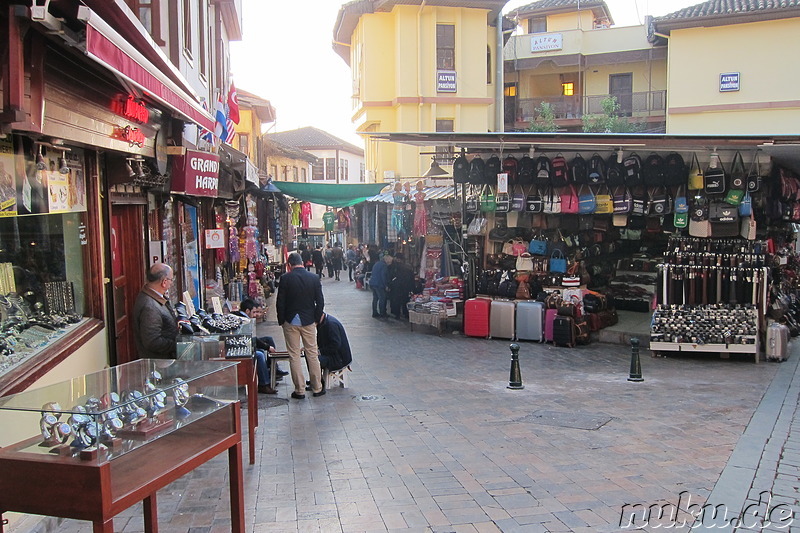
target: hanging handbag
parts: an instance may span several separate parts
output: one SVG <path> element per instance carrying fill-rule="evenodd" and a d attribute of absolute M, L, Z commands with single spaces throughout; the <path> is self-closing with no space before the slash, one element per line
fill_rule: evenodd
<path fill-rule="evenodd" d="M 561 189 L 560 193 L 561 211 L 562 214 L 574 214 L 578 213 L 579 207 L 579 199 L 577 194 L 573 185 L 571 184 Z"/>
<path fill-rule="evenodd" d="M 725 202 L 732 206 L 737 207 L 741 204 L 745 195 L 745 190 L 741 189 L 729 189 L 724 198 L 724 202 Z"/>
<path fill-rule="evenodd" d="M 688 226 L 690 235 L 694 237 L 709 237 L 711 234 L 711 226 L 708 217 L 708 205 L 703 197 L 697 196 L 692 204 L 690 214 L 690 220 Z"/>
<path fill-rule="evenodd" d="M 715 201 L 710 203 L 709 208 L 709 220 L 712 222 L 716 222 L 729 223 L 738 222 L 739 216 L 738 209 L 735 207 L 721 201 Z"/>
<path fill-rule="evenodd" d="M 626 186 L 622 185 L 615 188 L 613 194 L 613 210 L 614 214 L 628 214 L 632 209 L 632 197 L 629 190 Z"/>
<path fill-rule="evenodd" d="M 515 266 L 517 271 L 534 271 L 534 266 L 532 258 L 529 253 L 525 252 L 517 257 Z"/>
<path fill-rule="evenodd" d="M 486 185 L 483 190 L 480 200 L 480 211 L 485 212 L 494 212 L 496 209 L 496 200 L 493 191 L 490 186 Z"/>
<path fill-rule="evenodd" d="M 738 207 L 740 216 L 750 216 L 752 213 L 752 198 L 749 191 L 747 191 Z"/>
<path fill-rule="evenodd" d="M 519 256 L 523 254 L 528 252 L 528 244 L 520 238 L 514 240 L 512 247 L 512 255 Z"/>
<path fill-rule="evenodd" d="M 467 213 L 475 214 L 480 212 L 480 206 L 479 199 L 478 195 L 474 193 L 471 186 L 469 186 L 470 192 L 465 199 L 465 209 Z"/>
<path fill-rule="evenodd" d="M 662 185 L 657 187 L 653 187 L 648 190 L 648 196 L 649 196 L 647 208 L 647 214 L 658 216 L 668 214 L 669 210 L 667 208 L 667 198 L 665 189 Z"/>
<path fill-rule="evenodd" d="M 721 161 L 718 155 L 712 154 L 709 168 L 707 168 L 704 174 L 704 191 L 708 194 L 721 194 L 726 192 L 726 174 Z"/>
<path fill-rule="evenodd" d="M 539 239 L 531 239 L 528 249 L 529 253 L 535 255 L 545 255 L 547 251 L 547 242 L 543 240 Z"/>
<path fill-rule="evenodd" d="M 554 250 L 551 255 L 549 261 L 549 271 L 556 273 L 565 273 L 567 268 L 567 264 L 566 259 L 563 254 L 560 250 Z"/>
<path fill-rule="evenodd" d="M 515 192 L 511 198 L 511 211 L 518 212 L 522 212 L 526 210 L 526 199 L 525 195 L 521 192 Z"/>
<path fill-rule="evenodd" d="M 631 188 L 632 206 L 630 213 L 636 216 L 644 216 L 646 212 L 648 200 L 646 190 L 642 187 L 636 187 L 632 189 Z"/>
<path fill-rule="evenodd" d="M 533 188 L 530 192 L 525 199 L 525 211 L 532 213 L 543 213 L 543 199 L 541 195 L 537 189 Z"/>
<path fill-rule="evenodd" d="M 624 213 L 615 213 L 612 217 L 612 225 L 615 227 L 626 227 L 628 220 L 628 215 Z"/>
<path fill-rule="evenodd" d="M 761 184 L 761 176 L 759 156 L 758 151 L 756 151 L 748 173 L 746 183 L 747 191 L 751 193 L 759 191 Z"/>
<path fill-rule="evenodd" d="M 729 189 L 737 189 L 744 190 L 746 187 L 746 173 L 741 153 L 738 150 L 734 155 L 731 165 L 730 180 Z"/>
<path fill-rule="evenodd" d="M 704 188 L 704 176 L 698 159 L 695 152 L 693 153 L 689 171 L 688 186 L 689 190 L 700 190 Z"/>
<path fill-rule="evenodd" d="M 544 199 L 543 208 L 543 212 L 549 214 L 557 214 L 561 213 L 561 198 L 557 190 L 552 187 L 548 187 L 545 194 Z"/>
<path fill-rule="evenodd" d="M 684 188 L 684 186 L 680 186 L 677 191 L 675 199 L 675 203 L 674 212 L 680 214 L 688 213 L 689 207 L 687 197 Z"/>
<path fill-rule="evenodd" d="M 502 253 L 508 255 L 514 255 L 513 252 L 513 246 L 515 241 L 513 240 L 507 240 L 509 241 L 505 242 L 502 248 Z"/>
<path fill-rule="evenodd" d="M 506 193 L 497 193 L 495 201 L 495 212 L 502 213 L 508 213 L 510 210 L 511 204 L 509 195 Z"/>
<path fill-rule="evenodd" d="M 531 295 L 530 286 L 529 282 L 525 279 L 518 279 L 518 285 L 515 297 L 517 299 L 527 300 L 531 299 Z"/>
<path fill-rule="evenodd" d="M 742 217 L 740 235 L 744 238 L 750 240 L 756 240 L 756 231 L 757 227 L 755 218 L 751 215 L 752 216 Z"/>
<path fill-rule="evenodd" d="M 682 229 L 687 227 L 689 222 L 689 216 L 688 212 L 679 212 L 675 211 L 673 219 L 673 224 L 677 229 Z"/>
<path fill-rule="evenodd" d="M 595 196 L 596 207 L 595 208 L 595 214 L 612 214 L 614 211 L 614 206 L 612 197 L 608 188 L 603 185 L 598 190 L 598 192 Z"/>
<path fill-rule="evenodd" d="M 596 199 L 594 194 L 590 187 L 582 184 L 578 192 L 578 214 L 591 214 L 595 212 L 596 204 Z"/>

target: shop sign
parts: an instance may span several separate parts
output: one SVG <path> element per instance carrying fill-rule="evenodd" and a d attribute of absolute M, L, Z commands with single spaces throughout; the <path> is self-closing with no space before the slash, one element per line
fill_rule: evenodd
<path fill-rule="evenodd" d="M 128 126 L 115 128 L 114 137 L 118 139 L 129 143 L 130 147 L 137 146 L 141 148 L 144 144 L 146 139 L 144 133 L 138 128 Z"/>
<path fill-rule="evenodd" d="M 115 100 L 112 103 L 112 109 L 115 113 L 138 123 L 145 124 L 149 122 L 150 116 L 149 110 L 146 107 L 142 102 L 136 100 L 134 96 L 130 95 L 125 99 Z"/>
<path fill-rule="evenodd" d="M 205 231 L 205 249 L 216 249 L 225 248 L 225 229 L 209 229 Z"/>
<path fill-rule="evenodd" d="M 740 72 L 731 72 L 729 73 L 724 73 L 720 74 L 719 91 L 722 92 L 734 92 L 740 90 Z"/>
<path fill-rule="evenodd" d="M 218 155 L 210 153 L 187 149 L 183 156 L 173 156 L 172 175 L 172 192 L 195 196 L 212 197 L 217 197 L 219 182 L 219 165 L 220 159 Z"/>
<path fill-rule="evenodd" d="M 548 34 L 535 35 L 531 37 L 531 52 L 536 52 L 560 50 L 563 48 L 563 35 L 560 33 L 554 33 Z"/>
<path fill-rule="evenodd" d="M 442 92 L 453 93 L 457 92 L 457 83 L 456 79 L 457 73 L 453 70 L 437 70 L 437 92 Z"/>

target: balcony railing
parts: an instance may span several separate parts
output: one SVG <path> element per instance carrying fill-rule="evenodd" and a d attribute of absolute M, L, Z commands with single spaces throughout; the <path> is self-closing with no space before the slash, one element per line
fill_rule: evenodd
<path fill-rule="evenodd" d="M 558 96 L 524 99 L 518 99 L 514 110 L 506 109 L 508 122 L 530 122 L 536 118 L 537 110 L 544 101 L 550 103 L 556 120 L 571 119 L 580 119 L 585 114 L 602 114 L 602 108 L 601 101 L 611 95 L 592 95 L 583 97 L 577 96 Z M 617 100 L 620 105 L 620 116 L 638 116 L 645 117 L 655 115 L 663 115 L 666 111 L 666 90 L 639 92 L 622 95 L 617 95 Z"/>

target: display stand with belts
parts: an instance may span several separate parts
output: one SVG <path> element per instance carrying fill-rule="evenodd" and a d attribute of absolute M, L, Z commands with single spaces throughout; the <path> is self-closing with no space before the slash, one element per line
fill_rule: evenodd
<path fill-rule="evenodd" d="M 765 264 L 766 244 L 758 241 L 695 239 L 697 238 L 674 238 L 669 241 L 664 263 L 659 265 L 659 305 L 652 318 L 650 349 L 656 352 L 664 351 L 734 353 L 752 353 L 758 363 L 760 350 L 759 339 L 764 323 L 768 299 L 769 272 Z"/>

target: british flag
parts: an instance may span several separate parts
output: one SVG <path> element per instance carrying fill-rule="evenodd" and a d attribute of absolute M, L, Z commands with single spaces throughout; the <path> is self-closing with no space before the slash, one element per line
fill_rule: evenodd
<path fill-rule="evenodd" d="M 201 139 L 213 145 L 213 132 L 201 127 L 199 131 L 199 135 Z M 202 106 L 205 111 L 209 111 L 209 109 L 206 101 L 204 99 L 202 102 Z"/>

